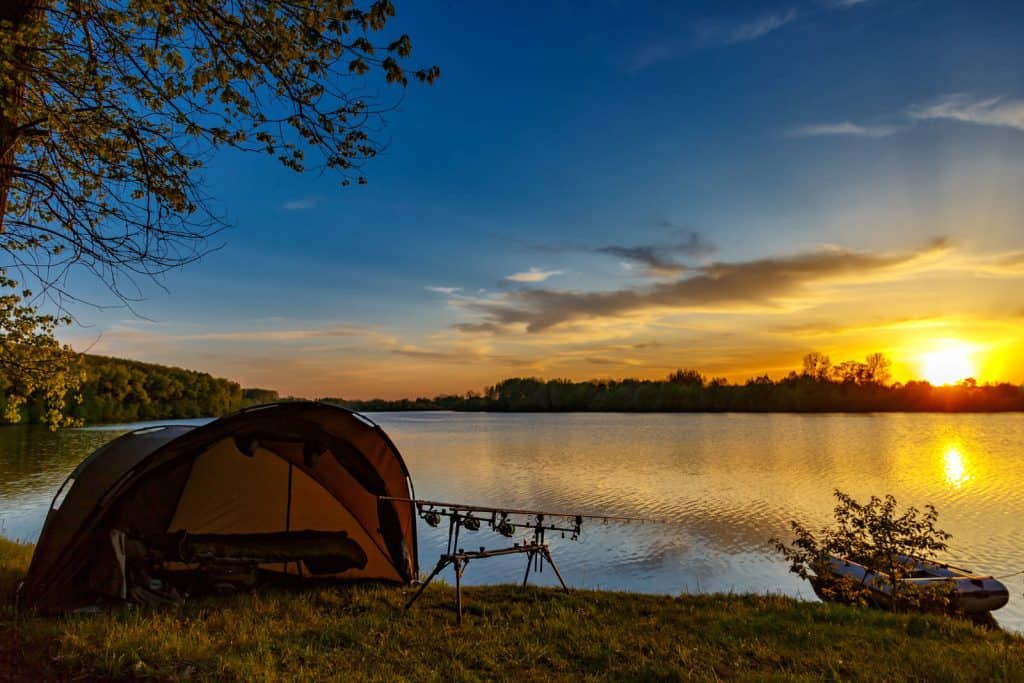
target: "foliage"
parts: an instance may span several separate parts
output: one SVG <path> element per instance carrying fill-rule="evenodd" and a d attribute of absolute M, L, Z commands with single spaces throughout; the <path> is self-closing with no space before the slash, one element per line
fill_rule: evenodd
<path fill-rule="evenodd" d="M 27 401 L 34 399 L 39 409 L 41 421 L 54 428 L 75 423 L 75 419 L 66 414 L 66 404 L 80 400 L 76 393 L 84 376 L 77 357 L 69 347 L 60 345 L 53 335 L 54 329 L 66 319 L 40 314 L 31 306 L 24 303 L 23 297 L 32 296 L 30 291 L 16 292 L 17 284 L 0 269 L 0 289 L 8 291 L 0 296 L 0 394 L 3 398 L 2 417 L 8 421 L 17 421 Z"/>
<path fill-rule="evenodd" d="M 85 354 L 80 361 L 83 380 L 79 390 L 81 399 L 70 408 L 70 419 L 80 422 L 92 423 L 163 419 L 195 418 L 225 415 L 250 405 L 278 401 L 278 392 L 262 389 L 242 389 L 237 383 L 204 373 L 172 367 Z M 13 418 L 41 423 L 47 419 L 43 397 L 37 397 L 28 403 L 15 406 Z M 12 412 L 8 402 L 8 413 Z"/>
<path fill-rule="evenodd" d="M 668 378 L 669 382 L 685 386 L 691 386 L 702 387 L 706 383 L 706 379 L 703 374 L 698 371 L 690 369 L 680 369 L 670 374 Z"/>
<path fill-rule="evenodd" d="M 794 537 L 791 545 L 774 538 L 770 541 L 790 564 L 790 571 L 804 579 L 817 582 L 827 596 L 841 601 L 865 604 L 875 601 L 877 596 L 865 582 L 838 576 L 833 571 L 832 558 L 850 560 L 863 566 L 877 577 L 874 587 L 889 594 L 892 606 L 899 609 L 924 606 L 942 608 L 948 606 L 950 586 L 944 582 L 931 582 L 924 584 L 906 582 L 915 569 L 915 558 L 930 559 L 946 549 L 950 534 L 937 527 L 938 511 L 929 504 L 922 513 L 912 506 L 900 513 L 896 499 L 890 495 L 882 499 L 874 496 L 864 505 L 837 489 L 834 494 L 838 502 L 834 510 L 834 524 L 815 533 L 797 521 L 790 522 Z"/>
<path fill-rule="evenodd" d="M 24 576 L 30 563 L 34 547 L 32 544 L 8 540 L 0 537 L 0 604 L 9 605 L 15 601 L 17 585 Z"/>
<path fill-rule="evenodd" d="M 1024 669 L 1024 641 L 1019 636 L 980 629 L 965 621 L 929 616 L 897 614 L 759 595 L 684 595 L 677 597 L 580 590 L 567 595 L 549 589 L 494 586 L 464 588 L 466 624 L 455 629 L 452 588 L 434 584 L 410 612 L 402 611 L 407 592 L 400 588 L 365 584 L 320 588 L 298 592 L 276 591 L 191 603 L 179 609 L 145 610 L 58 619 L 14 615 L 9 607 L 0 609 L 0 670 L 14 680 L 109 679 L 202 680 L 679 680 L 700 679 L 899 680 L 1012 680 Z"/>
<path fill-rule="evenodd" d="M 275 402 L 279 400 L 279 393 L 274 390 L 258 388 L 242 388 L 242 400 L 247 405 L 255 405 L 271 403 Z"/>
<path fill-rule="evenodd" d="M 933 386 L 926 382 L 909 382 L 904 385 L 888 385 L 890 363 L 883 354 L 871 354 L 864 362 L 846 361 L 834 367 L 826 355 L 814 353 L 806 356 L 802 373 L 793 372 L 776 381 L 765 375 L 755 377 L 742 384 L 731 384 L 720 378 L 707 380 L 701 372 L 683 369 L 673 372 L 665 381 L 632 379 L 575 381 L 562 379 L 509 378 L 487 388 L 483 395 L 473 393 L 391 401 L 378 399 L 364 400 L 327 399 L 357 410 L 448 410 L 537 412 L 560 411 L 683 412 L 846 412 L 893 411 L 1024 411 L 1024 390 L 1012 384 L 979 385 L 972 380 L 957 386 Z"/>
<path fill-rule="evenodd" d="M 405 86 L 410 78 L 430 84 L 440 75 L 436 66 L 407 73 L 399 62 L 411 56 L 412 44 L 407 34 L 375 43 L 396 12 L 390 0 L 12 0 L 0 12 L 0 245 L 14 265 L 61 292 L 68 266 L 79 264 L 103 278 L 121 296 L 122 278 L 136 274 L 153 275 L 196 259 L 218 222 L 202 190 L 199 173 L 210 154 L 221 147 L 270 155 L 295 172 L 305 170 L 309 151 L 327 168 L 340 171 L 343 184 L 364 180 L 356 171 L 381 148 L 369 135 L 388 107 L 372 98 L 367 78 L 377 72 L 388 83 Z"/>
<path fill-rule="evenodd" d="M 366 180 L 358 173 L 363 162 L 376 155 L 381 145 L 370 136 L 390 106 L 373 98 L 369 76 L 404 87 L 410 78 L 432 84 L 440 74 L 435 66 L 407 72 L 401 63 L 412 55 L 409 35 L 380 39 L 396 10 L 389 0 L 7 0 L 0 4 L 0 254 L 0 287 L 16 288 L 12 278 L 41 285 L 37 296 L 60 312 L 77 296 L 69 276 L 79 269 L 97 276 L 124 303 L 140 298 L 134 277 L 152 277 L 196 260 L 209 249 L 209 240 L 223 225 L 203 191 L 201 170 L 212 152 L 224 148 L 269 155 L 291 170 L 304 171 L 311 152 L 320 166 L 340 172 L 342 185 Z M 59 318 L 38 313 L 37 301 L 4 297 L 0 368 L 7 380 L 7 418 L 12 417 L 33 391 L 47 396 L 47 423 L 66 424 L 62 404 L 77 382 L 73 356 L 52 337 Z"/>

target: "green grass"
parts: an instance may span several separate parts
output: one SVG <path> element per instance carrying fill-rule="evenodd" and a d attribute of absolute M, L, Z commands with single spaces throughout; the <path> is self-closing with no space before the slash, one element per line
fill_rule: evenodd
<path fill-rule="evenodd" d="M 451 587 L 432 587 L 408 614 L 401 609 L 407 592 L 398 588 L 363 585 L 313 589 L 302 592 L 277 591 L 190 603 L 177 609 L 121 611 L 107 614 L 46 619 L 17 613 L 7 604 L 0 611 L 0 678 L 150 678 L 162 680 L 579 680 L 596 679 L 663 680 L 731 678 L 806 679 L 1024 680 L 1024 638 L 943 617 L 904 615 L 758 595 L 707 595 L 672 598 L 625 593 L 580 591 L 567 595 L 553 590 L 500 586 L 465 589 L 466 617 L 463 627 L 455 627 Z M 9 598 L 14 580 L 26 568 L 30 547 L 0 541 L 0 592 Z"/>

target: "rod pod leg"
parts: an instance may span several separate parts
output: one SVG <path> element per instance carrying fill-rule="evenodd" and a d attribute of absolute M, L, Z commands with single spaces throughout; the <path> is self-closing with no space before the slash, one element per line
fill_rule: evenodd
<path fill-rule="evenodd" d="M 457 557 L 454 562 L 456 585 L 456 600 L 457 622 L 458 627 L 462 625 L 462 604 L 461 581 L 464 565 Z"/>
<path fill-rule="evenodd" d="M 433 570 L 426 580 L 421 585 L 417 591 L 413 596 L 406 604 L 404 608 L 407 611 L 418 599 L 432 580 L 437 576 L 450 561 L 446 556 L 442 556 Z"/>
<path fill-rule="evenodd" d="M 527 559 L 526 568 L 522 584 L 522 587 L 526 588 L 530 574 L 534 556 L 534 551 L 527 551 Z"/>
<path fill-rule="evenodd" d="M 561 584 L 563 589 L 566 593 L 571 592 L 563 578 L 554 561 L 548 548 L 545 546 L 542 551 L 549 564 L 554 571 Z"/>

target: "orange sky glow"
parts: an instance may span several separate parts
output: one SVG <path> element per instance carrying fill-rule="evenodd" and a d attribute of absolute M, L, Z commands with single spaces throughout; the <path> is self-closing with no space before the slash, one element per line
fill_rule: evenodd
<path fill-rule="evenodd" d="M 253 386 L 270 387 L 292 396 L 392 397 L 475 391 L 508 376 L 587 378 L 662 378 L 676 368 L 693 368 L 737 382 L 764 373 L 777 378 L 798 367 L 807 351 L 825 352 L 836 362 L 882 351 L 893 361 L 893 380 L 927 379 L 937 384 L 957 381 L 968 373 L 981 383 L 1024 380 L 1024 362 L 1017 351 L 1024 345 L 1024 309 L 1018 293 L 1024 290 L 1024 255 L 1017 253 L 972 253 L 952 243 L 938 242 L 912 251 L 868 252 L 825 246 L 796 255 L 707 265 L 705 274 L 643 284 L 629 291 L 629 307 L 605 304 L 620 291 L 605 287 L 539 296 L 505 292 L 475 296 L 441 293 L 430 326 L 377 325 L 271 320 L 247 329 L 209 330 L 129 319 L 93 339 L 81 333 L 71 340 L 79 349 L 90 343 L 90 351 L 200 369 Z M 715 299 L 715 289 L 738 286 L 748 289 L 716 301 L 689 301 L 682 286 L 701 287 L 701 297 Z M 785 287 L 772 286 L 765 295 L 750 292 L 758 283 L 757 277 L 789 278 Z"/>

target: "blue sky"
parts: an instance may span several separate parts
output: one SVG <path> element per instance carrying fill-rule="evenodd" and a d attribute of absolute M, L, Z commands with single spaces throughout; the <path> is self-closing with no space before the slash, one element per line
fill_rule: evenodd
<path fill-rule="evenodd" d="M 1024 380 L 1024 370 L 1006 359 L 1021 337 L 1024 233 L 1024 4 L 881 0 L 811 2 L 655 3 L 602 2 L 399 3 L 394 30 L 412 35 L 415 60 L 440 65 L 443 77 L 432 88 L 410 86 L 378 135 L 388 149 L 364 168 L 369 185 L 340 188 L 334 175 L 294 174 L 269 159 L 235 153 L 219 154 L 205 170 L 207 190 L 233 227 L 221 234 L 223 249 L 145 289 L 136 310 L 75 308 L 80 324 L 63 335 L 78 348 L 191 367 L 304 396 L 390 396 L 476 389 L 505 375 L 659 377 L 675 366 L 693 366 L 734 379 L 796 366 L 802 353 L 817 348 L 838 357 L 882 350 L 896 358 L 898 375 L 912 376 L 916 355 L 936 345 L 959 343 L 978 355 L 979 374 Z M 89 283 L 85 298 L 105 304 L 111 297 Z"/>

